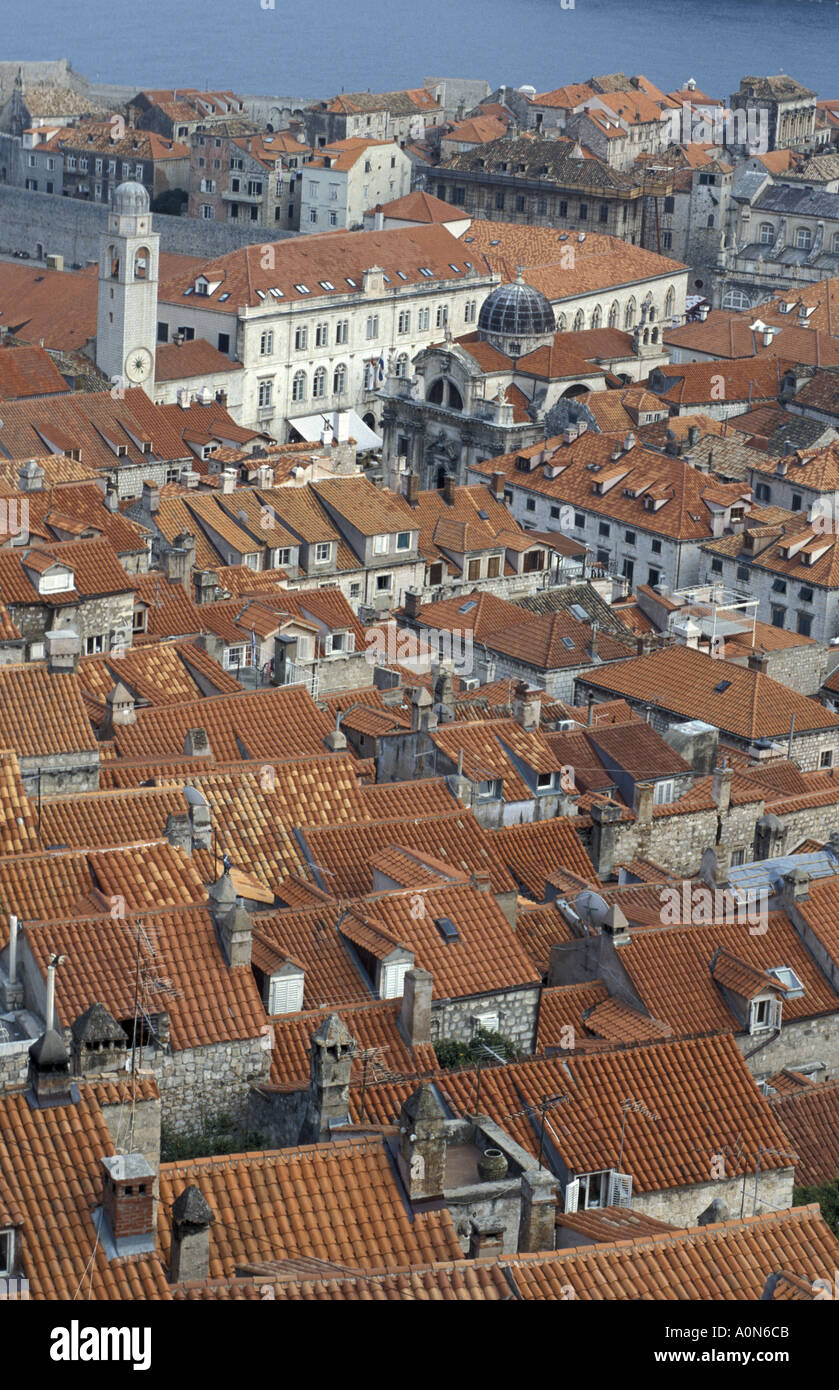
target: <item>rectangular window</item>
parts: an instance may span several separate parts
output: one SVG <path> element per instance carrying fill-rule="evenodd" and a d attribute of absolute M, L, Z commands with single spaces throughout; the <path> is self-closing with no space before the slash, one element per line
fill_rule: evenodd
<path fill-rule="evenodd" d="M 799 598 L 802 602 L 809 603 L 813 602 L 814 591 L 811 587 L 803 586 L 799 590 Z"/>
<path fill-rule="evenodd" d="M 611 529 L 609 523 L 601 521 L 598 527 L 598 533 L 600 537 L 609 538 Z"/>
<path fill-rule="evenodd" d="M 624 534 L 624 539 L 626 544 L 635 546 L 636 541 L 636 533 L 631 530 L 626 530 Z"/>
<path fill-rule="evenodd" d="M 322 347 L 328 344 L 328 322 L 321 322 L 316 325 L 315 332 L 315 347 Z"/>
<path fill-rule="evenodd" d="M 217 343 L 218 351 L 228 355 L 230 348 L 230 338 L 229 334 L 223 333 L 219 333 Z"/>
<path fill-rule="evenodd" d="M 786 611 L 783 607 L 775 606 L 771 606 L 771 624 L 779 628 L 785 628 Z"/>
<path fill-rule="evenodd" d="M 265 407 L 270 406 L 272 402 L 272 394 L 273 382 L 270 380 L 263 380 L 258 383 L 258 407 Z"/>
<path fill-rule="evenodd" d="M 487 577 L 492 579 L 500 576 L 501 556 L 493 555 L 488 558 L 487 567 Z"/>
<path fill-rule="evenodd" d="M 802 508 L 802 495 L 800 494 L 793 493 L 791 499 L 791 511 L 800 511 Z"/>
<path fill-rule="evenodd" d="M 349 320 L 341 320 L 336 323 L 335 339 L 336 345 L 342 345 L 348 343 L 348 338 Z"/>
<path fill-rule="evenodd" d="M 392 585 L 392 575 L 388 573 L 389 574 L 379 574 L 376 579 L 376 590 L 379 592 L 390 592 Z"/>
<path fill-rule="evenodd" d="M 308 341 L 308 331 L 306 326 L 299 326 L 295 329 L 294 340 L 295 350 L 300 351 L 306 350 Z"/>
<path fill-rule="evenodd" d="M 586 521 L 585 515 L 580 512 L 574 512 L 574 525 L 575 529 L 585 529 Z"/>
<path fill-rule="evenodd" d="M 657 780 L 654 787 L 654 804 L 658 805 L 668 803 L 674 801 L 674 790 L 675 784 L 673 779 Z"/>
<path fill-rule="evenodd" d="M 331 556 L 331 543 L 318 543 L 315 547 L 315 563 L 318 564 L 328 563 Z"/>
<path fill-rule="evenodd" d="M 99 634 L 86 637 L 85 642 L 85 651 L 87 655 L 100 653 L 104 651 L 104 636 Z"/>
<path fill-rule="evenodd" d="M 388 553 L 388 536 L 385 534 L 374 535 L 373 542 L 373 553 L 379 555 Z"/>
<path fill-rule="evenodd" d="M 260 343 L 260 355 L 271 355 L 273 352 L 273 331 L 266 331 L 261 334 Z"/>
<path fill-rule="evenodd" d="M 588 216 L 588 205 L 585 203 L 580 203 L 579 210 L 579 220 L 583 221 L 587 220 Z"/>
<path fill-rule="evenodd" d="M 653 539 L 651 543 L 651 549 L 652 553 L 657 554 L 661 554 L 662 550 L 662 545 L 661 541 L 657 539 Z"/>
<path fill-rule="evenodd" d="M 480 579 L 481 575 L 481 563 L 480 559 L 472 559 L 468 561 L 468 580 L 472 581 Z"/>
<path fill-rule="evenodd" d="M 535 512 L 536 508 L 536 501 L 532 498 L 527 498 L 525 505 L 525 510 L 528 512 Z"/>
<path fill-rule="evenodd" d="M 503 192 L 499 192 L 495 194 L 494 204 L 496 210 L 503 211 L 505 202 L 505 196 Z"/>
<path fill-rule="evenodd" d="M 397 328 L 398 334 L 407 334 L 410 330 L 410 311 L 404 310 L 398 314 Z"/>
<path fill-rule="evenodd" d="M 831 768 L 833 765 L 833 750 L 826 750 L 821 752 L 820 757 L 820 768 Z"/>
<path fill-rule="evenodd" d="M 377 339 L 379 334 L 379 320 L 377 314 L 368 315 L 366 322 L 365 336 L 368 341 Z"/>
<path fill-rule="evenodd" d="M 428 331 L 430 324 L 430 307 L 425 307 L 418 310 L 418 321 L 417 326 L 419 332 Z"/>
<path fill-rule="evenodd" d="M 0 1275 L 5 1276 L 11 1275 L 14 1265 L 14 1231 L 9 1230 L 0 1232 Z"/>
<path fill-rule="evenodd" d="M 439 328 L 444 326 L 448 321 L 448 307 L 445 305 L 438 305 L 436 313 L 436 326 Z"/>
<path fill-rule="evenodd" d="M 397 534 L 397 551 L 406 550 L 410 550 L 410 532 L 401 532 Z"/>
<path fill-rule="evenodd" d="M 711 573 L 721 574 L 723 571 L 723 563 L 721 559 L 716 558 L 711 561 Z"/>
<path fill-rule="evenodd" d="M 654 567 L 649 567 L 648 572 L 648 584 L 650 587 L 654 587 L 659 583 L 661 571 Z"/>

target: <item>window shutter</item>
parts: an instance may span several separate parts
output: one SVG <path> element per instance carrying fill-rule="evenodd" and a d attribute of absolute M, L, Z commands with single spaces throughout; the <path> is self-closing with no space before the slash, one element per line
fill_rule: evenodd
<path fill-rule="evenodd" d="M 578 1211 L 579 1191 L 579 1179 L 573 1179 L 567 1183 L 564 1192 L 564 1211 L 569 1214 Z"/>
<path fill-rule="evenodd" d="M 623 1174 L 612 1170 L 609 1176 L 608 1199 L 608 1206 L 614 1206 L 627 1207 L 631 1206 L 631 1199 L 633 1178 L 631 1174 Z"/>
<path fill-rule="evenodd" d="M 304 977 L 301 975 L 280 977 L 272 981 L 270 999 L 269 1014 L 282 1014 L 298 1012 L 303 1008 Z"/>

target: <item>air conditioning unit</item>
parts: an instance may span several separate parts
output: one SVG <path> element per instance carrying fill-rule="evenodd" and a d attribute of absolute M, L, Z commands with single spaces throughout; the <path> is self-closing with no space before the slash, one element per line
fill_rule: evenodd
<path fill-rule="evenodd" d="M 462 688 L 468 691 L 479 689 L 481 683 L 479 678 L 475 677 L 471 677 L 462 679 Z"/>

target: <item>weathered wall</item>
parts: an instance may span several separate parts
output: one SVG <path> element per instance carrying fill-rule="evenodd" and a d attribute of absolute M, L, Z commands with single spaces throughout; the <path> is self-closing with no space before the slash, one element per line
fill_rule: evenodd
<path fill-rule="evenodd" d="M 445 1038 L 457 1039 L 468 1042 L 474 1034 L 473 1016 L 482 1013 L 497 1013 L 499 1018 L 498 1032 L 511 1039 L 526 1052 L 533 1052 L 540 993 L 538 985 L 533 987 L 446 1001 L 436 1000 L 432 1002 L 431 1031 L 432 1042 Z"/>
<path fill-rule="evenodd" d="M 100 235 L 107 230 L 108 206 L 0 185 L 0 251 L 26 250 L 34 257 L 37 243 L 42 245 L 46 254 L 63 254 L 66 266 L 84 265 L 90 260 L 98 260 Z M 248 244 L 265 242 L 268 234 L 265 228 L 233 225 L 194 218 L 181 218 L 154 213 L 154 230 L 160 234 L 161 251 L 211 259 Z M 275 241 L 295 233 L 278 233 L 271 229 L 270 240 Z"/>
<path fill-rule="evenodd" d="M 814 1077 L 818 1082 L 835 1079 L 839 1074 L 839 1015 L 835 1014 L 783 1023 L 780 1034 L 758 1051 L 754 1051 L 758 1041 L 754 1035 L 735 1034 L 735 1042 L 746 1060 L 750 1070 L 757 1080 L 767 1079 L 785 1067 L 794 1070 L 818 1062 L 825 1068 Z"/>
<path fill-rule="evenodd" d="M 750 1215 L 764 1211 L 788 1208 L 792 1205 L 793 1169 L 791 1167 L 762 1173 L 758 1182 L 757 1201 L 755 1206 L 755 1177 L 754 1172 L 726 1179 L 711 1180 L 707 1183 L 651 1193 L 632 1193 L 632 1210 L 682 1227 L 695 1225 L 700 1214 L 717 1198 L 727 1205 L 732 1218 L 739 1217 L 743 1203 L 743 1215 Z"/>
<path fill-rule="evenodd" d="M 242 1122 L 247 1116 L 251 1086 L 267 1080 L 270 1066 L 270 1036 L 266 1034 L 257 1038 L 180 1051 L 168 1055 L 160 1052 L 153 1054 L 152 1069 L 160 1091 L 164 1124 L 178 1132 L 202 1128 L 209 1118 L 222 1113 Z"/>

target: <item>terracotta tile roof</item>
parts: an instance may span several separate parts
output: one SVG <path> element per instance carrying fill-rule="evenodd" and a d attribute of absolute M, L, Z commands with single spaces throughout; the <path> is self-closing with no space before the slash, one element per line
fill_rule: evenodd
<path fill-rule="evenodd" d="M 531 103 L 536 106 L 563 108 L 571 110 L 582 106 L 584 102 L 595 96 L 595 89 L 587 84 L 569 84 L 551 91 L 536 95 L 530 98 Z"/>
<path fill-rule="evenodd" d="M 728 1036 L 647 1044 L 617 1051 L 531 1061 L 483 1070 L 481 1107 L 530 1153 L 539 1154 L 538 1122 L 516 1112 L 548 1095 L 564 1094 L 570 1098 L 552 1113 L 553 1143 L 570 1173 L 584 1173 L 617 1167 L 623 1117 L 622 1102 L 629 1098 L 644 1108 L 630 1112 L 625 1127 L 621 1171 L 633 1174 L 633 1191 L 639 1194 L 706 1183 L 710 1154 L 740 1148 L 740 1172 L 755 1172 L 757 1148 L 784 1150 L 788 1144 L 769 1104 L 759 1092 L 733 1039 Z M 464 1112 L 472 1077 L 449 1074 L 437 1085 L 456 1113 Z M 761 1171 L 791 1166 L 790 1160 L 763 1152 Z"/>
<path fill-rule="evenodd" d="M 179 343 L 157 344 L 155 358 L 155 380 L 157 384 L 173 380 L 180 380 L 242 370 L 242 364 L 231 359 L 217 350 L 205 339 L 195 338 Z"/>
<path fill-rule="evenodd" d="M 147 607 L 147 635 L 155 638 L 182 637 L 200 634 L 204 629 L 199 607 L 194 602 L 186 587 L 180 582 L 169 582 L 161 572 L 156 571 L 146 574 L 131 576 L 137 602 L 134 607 L 143 606 Z M 200 534 L 197 538 L 196 561 L 199 566 Z M 183 527 L 175 527 L 174 534 L 178 534 Z M 168 505 L 164 501 L 160 506 L 164 508 Z"/>
<path fill-rule="evenodd" d="M 511 1301 L 514 1297 L 501 1265 L 475 1265 L 463 1259 L 459 1264 L 445 1267 L 438 1265 L 389 1273 L 343 1274 L 338 1266 L 323 1263 L 320 1268 L 303 1269 L 296 1278 L 285 1274 L 286 1262 L 258 1267 L 256 1276 L 212 1282 L 180 1284 L 172 1291 L 176 1300 L 230 1299 L 254 1301 L 265 1298 L 263 1290 L 270 1285 L 273 1300 L 282 1301 L 362 1301 L 367 1302 L 438 1301 Z M 308 1265 L 315 1266 L 320 1262 L 308 1261 Z"/>
<path fill-rule="evenodd" d="M 549 969 L 551 946 L 574 940 L 571 929 L 560 914 L 554 902 L 540 906 L 526 906 L 519 909 L 517 916 L 517 936 L 522 947 L 527 953 L 540 974 L 545 975 Z M 581 882 L 580 891 L 585 886 Z M 544 1003 L 544 991 L 542 997 Z"/>
<path fill-rule="evenodd" d="M 398 285 L 430 284 L 432 280 L 419 274 L 421 266 L 432 270 L 431 279 L 448 283 L 466 274 L 465 256 L 474 261 L 466 247 L 452 249 L 451 234 L 440 223 L 376 232 L 329 232 L 280 241 L 276 245 L 275 268 L 267 269 L 260 245 L 253 244 L 206 262 L 201 273 L 218 288 L 206 297 L 208 309 L 235 315 L 244 304 L 257 308 L 264 302 L 257 291 L 267 294 L 272 287 L 282 291 L 284 302 L 305 302 L 348 293 L 354 289 L 347 278 L 361 288 L 364 271 L 374 265 L 383 269 L 393 290 Z M 160 284 L 159 301 L 178 306 L 184 303 L 184 291 L 194 284 L 195 274 L 191 272 Z M 322 281 L 336 286 L 333 290 L 324 290 Z M 451 270 L 452 261 L 458 265 L 458 271 Z M 221 303 L 221 294 L 230 296 Z M 303 284 L 308 290 L 296 289 Z"/>
<path fill-rule="evenodd" d="M 360 908 L 367 920 L 413 951 L 416 965 L 430 972 L 434 979 L 433 997 L 446 999 L 538 984 L 538 976 L 530 960 L 519 944 L 515 933 L 492 894 L 483 892 L 470 884 L 458 885 L 453 884 L 389 893 L 366 900 Z M 459 939 L 447 942 L 436 925 L 437 919 L 450 918 L 458 929 Z M 417 897 L 422 900 L 424 911 L 418 912 Z M 346 923 L 339 929 L 346 933 Z"/>
<path fill-rule="evenodd" d="M 19 758 L 40 757 L 46 754 L 95 752 L 97 748 L 76 677 L 70 673 L 51 674 L 42 665 L 11 665 L 0 668 L 0 747 L 14 749 Z"/>
<path fill-rule="evenodd" d="M 783 373 L 788 363 L 778 358 L 727 361 L 722 370 L 720 362 L 694 362 L 674 364 L 661 369 L 661 388 L 653 384 L 656 377 L 648 378 L 646 386 L 663 400 L 676 407 L 706 405 L 720 399 L 719 377 L 723 378 L 724 399 L 728 402 L 739 401 L 775 401 L 779 395 Z"/>
<path fill-rule="evenodd" d="M 40 845 L 36 813 L 30 800 L 24 791 L 20 776 L 18 761 L 14 751 L 0 750 L 0 840 L 5 854 L 18 854 L 38 849 Z"/>
<path fill-rule="evenodd" d="M 831 1014 L 839 1010 L 839 996 L 810 956 L 787 917 L 782 913 L 770 912 L 768 932 L 752 935 L 747 922 L 728 921 L 709 925 L 661 926 L 661 915 L 667 902 L 660 889 L 654 891 L 660 911 L 651 931 L 633 931 L 630 947 L 620 949 L 620 960 L 648 1012 L 682 1034 L 739 1031 L 742 1026 L 729 1007 L 718 985 L 744 991 L 747 997 L 769 983 L 764 977 L 766 971 L 784 965 L 793 969 L 805 987 L 803 996 L 783 999 L 784 1021 Z M 738 963 L 728 975 L 719 962 L 712 978 L 710 965 L 718 949 Z"/>
<path fill-rule="evenodd" d="M 170 1295 L 165 1270 L 156 1253 L 109 1262 L 89 1214 L 102 1200 L 102 1157 L 115 1155 L 114 1143 L 101 1106 L 131 1103 L 128 1083 L 83 1084 L 77 1103 L 61 1108 L 31 1109 L 22 1090 L 0 1096 L 0 1183 L 7 1205 L 23 1220 L 22 1275 L 29 1280 L 31 1299 L 72 1299 L 79 1294 L 97 1299 L 168 1299 Z M 158 1095 L 154 1080 L 141 1076 L 137 1085 L 137 1100 L 152 1100 Z"/>
<path fill-rule="evenodd" d="M 266 1025 L 265 1012 L 250 968 L 229 969 L 224 960 L 208 910 L 197 907 L 95 919 L 48 922 L 28 929 L 26 938 L 42 976 L 54 951 L 67 955 L 56 985 L 56 1011 L 66 1027 L 93 1002 L 100 1001 L 117 1020 L 133 1016 L 138 938 L 141 961 L 149 973 L 144 986 L 147 1012 L 166 1012 L 170 1015 L 172 1048 L 178 1050 L 261 1036 Z M 159 989 L 156 981 L 173 988 Z"/>
<path fill-rule="evenodd" d="M 314 482 L 310 485 L 318 498 L 364 536 L 371 536 L 386 532 L 390 533 L 412 529 L 415 525 L 415 513 L 403 497 L 387 488 L 376 488 L 367 477 L 361 475 Z"/>
<path fill-rule="evenodd" d="M 46 351 L 41 346 L 4 346 L 0 352 L 0 399 L 5 401 L 34 396 L 41 397 L 69 393 L 70 388 Z"/>
<path fill-rule="evenodd" d="M 372 889 L 372 873 L 369 867 L 369 858 L 380 850 L 393 846 L 429 853 L 466 873 L 489 871 L 493 892 L 512 891 L 513 882 L 504 864 L 500 849 L 493 835 L 481 827 L 470 810 L 462 808 L 449 813 L 408 820 L 387 819 L 355 824 L 300 830 L 300 837 L 305 841 L 308 862 L 319 867 L 313 874 L 321 887 L 333 893 L 361 896 Z"/>
<path fill-rule="evenodd" d="M 423 223 L 444 223 L 457 220 L 466 216 L 463 210 L 424 191 L 415 190 L 398 199 L 377 206 L 375 210 L 382 213 L 386 219 Z"/>
<path fill-rule="evenodd" d="M 815 701 L 801 695 L 763 673 L 727 663 L 722 673 L 718 661 L 702 653 L 680 646 L 613 663 L 598 673 L 588 672 L 585 677 L 613 694 L 646 701 L 690 719 L 703 719 L 729 734 L 742 738 L 787 737 L 793 713 L 797 732 L 832 728 L 837 722 L 836 716 Z M 724 678 L 729 687 L 722 691 L 715 690 Z"/>
<path fill-rule="evenodd" d="M 824 1182 L 832 1182 L 839 1174 L 839 1081 L 834 1080 L 815 1085 L 809 1085 L 772 1100 L 772 1107 L 781 1125 L 791 1140 L 791 1148 L 797 1153 L 796 1168 L 796 1183 L 803 1186 L 814 1186 Z"/>
<path fill-rule="evenodd" d="M 718 359 L 779 358 L 794 362 L 822 366 L 839 366 L 839 343 L 829 335 L 807 326 L 801 327 L 795 318 L 773 335 L 770 344 L 764 344 L 762 329 L 752 329 L 752 324 L 763 321 L 760 308 L 742 313 L 713 310 L 704 322 L 689 323 L 674 329 L 665 329 L 661 338 L 667 345 L 706 353 Z"/>
<path fill-rule="evenodd" d="M 95 336 L 97 319 L 97 277 L 93 276 L 21 265 L 14 262 L 5 261 L 0 264 L 0 322 L 19 339 L 36 343 L 42 340 L 51 350 L 81 348 Z"/>
<path fill-rule="evenodd" d="M 206 729 L 214 758 L 231 761 L 242 757 L 265 761 L 278 758 L 323 754 L 323 741 L 331 727 L 302 686 L 268 688 L 241 695 L 221 695 L 161 708 L 137 710 L 135 724 L 119 727 L 114 736 L 119 755 L 131 757 L 171 755 L 176 757 L 183 754 L 186 735 L 193 728 Z"/>
<path fill-rule="evenodd" d="M 816 1278 L 832 1283 L 839 1242 L 816 1204 L 673 1232 L 669 1231 L 627 1239 L 622 1231 L 617 1244 L 582 1246 L 548 1255 L 505 1257 L 505 1265 L 523 1300 L 553 1301 L 568 1298 L 568 1287 L 579 1300 L 622 1300 L 753 1301 L 761 1299 L 769 1276 L 784 1268 L 800 1271 L 806 1288 L 811 1291 Z"/>
<path fill-rule="evenodd" d="M 552 228 L 476 219 L 459 239 L 472 260 L 486 260 L 492 270 L 500 274 L 504 282 L 515 281 L 520 265 L 527 283 L 542 291 L 551 301 L 556 303 L 617 285 L 635 283 L 666 274 L 676 275 L 684 269 L 678 262 L 608 235 L 588 232 L 582 244 L 573 233 Z M 588 186 L 588 180 L 596 181 L 601 189 L 608 185 L 620 189 L 632 176 L 607 169 L 599 160 L 566 161 L 568 186 Z M 494 143 L 472 154 L 461 154 L 446 162 L 444 168 L 467 168 L 480 156 L 490 170 L 496 151 L 511 163 L 518 159 L 516 146 L 523 143 L 506 141 Z M 554 156 L 561 150 L 559 141 L 530 141 L 524 145 L 524 156 L 543 166 L 543 153 Z M 574 248 L 573 268 L 567 268 L 561 255 L 563 246 Z M 561 142 L 569 151 L 572 142 Z"/>
<path fill-rule="evenodd" d="M 461 1257 L 459 1244 L 448 1208 L 409 1215 L 386 1147 L 380 1139 L 353 1138 L 314 1146 L 161 1165 L 158 1237 L 161 1256 L 167 1263 L 171 1230 L 170 1210 L 174 1200 L 187 1184 L 196 1184 L 217 1216 L 210 1230 L 210 1277 L 229 1276 L 242 1262 L 293 1257 L 310 1257 L 360 1267 L 395 1267 Z"/>
<path fill-rule="evenodd" d="M 569 1053 L 584 1048 L 587 1036 L 583 1020 L 586 1013 L 609 999 L 608 989 L 600 979 L 589 983 L 557 986 L 543 989 L 540 998 L 540 1003 L 536 1051 L 543 1055 L 558 1050 Z"/>
<path fill-rule="evenodd" d="M 744 484 L 721 485 L 691 466 L 686 459 L 663 455 L 636 444 L 617 461 L 611 459 L 616 444 L 611 436 L 588 431 L 566 446 L 559 437 L 475 464 L 471 470 L 489 479 L 494 471 L 503 473 L 508 484 L 557 502 L 580 506 L 595 515 L 661 535 L 699 541 L 712 540 L 712 507 L 742 504 L 751 496 Z M 663 505 L 650 511 L 645 504 L 646 493 L 663 501 Z M 522 470 L 519 461 L 530 465 Z M 555 473 L 549 477 L 546 467 Z"/>
<path fill-rule="evenodd" d="M 256 919 L 253 943 L 253 962 L 268 975 L 286 960 L 292 960 L 304 969 L 304 1008 L 308 1010 L 332 1008 L 373 1001 L 373 989 L 361 976 L 336 928 L 342 910 L 333 900 L 318 905 L 285 910 L 268 915 L 261 915 Z"/>
<path fill-rule="evenodd" d="M 811 1077 L 799 1072 L 785 1068 L 767 1079 L 766 1083 L 780 1098 L 793 1094 L 797 1094 L 804 1090 L 810 1089 L 816 1084 Z"/>
<path fill-rule="evenodd" d="M 573 819 L 556 816 L 551 818 L 518 825 L 501 827 L 493 834 L 499 853 L 515 877 L 529 895 L 538 900 L 544 897 L 545 881 L 549 872 L 562 869 L 590 883 L 596 883 L 597 877 L 591 861 L 573 827 Z"/>
<path fill-rule="evenodd" d="M 359 1053 L 352 1063 L 351 1084 L 358 1085 L 364 1076 L 372 1084 L 403 1074 L 409 1077 L 435 1075 L 440 1070 L 431 1044 L 419 1044 L 412 1048 L 406 1045 L 396 1023 L 402 1002 L 394 1000 L 341 1007 L 341 1020 L 359 1044 Z M 270 1081 L 285 1086 L 292 1084 L 304 1089 L 308 1086 L 310 1074 L 311 1037 L 328 1015 L 329 1009 L 318 1011 L 271 1017 L 273 1040 Z M 366 1066 L 360 1054 L 369 1053 Z"/>

